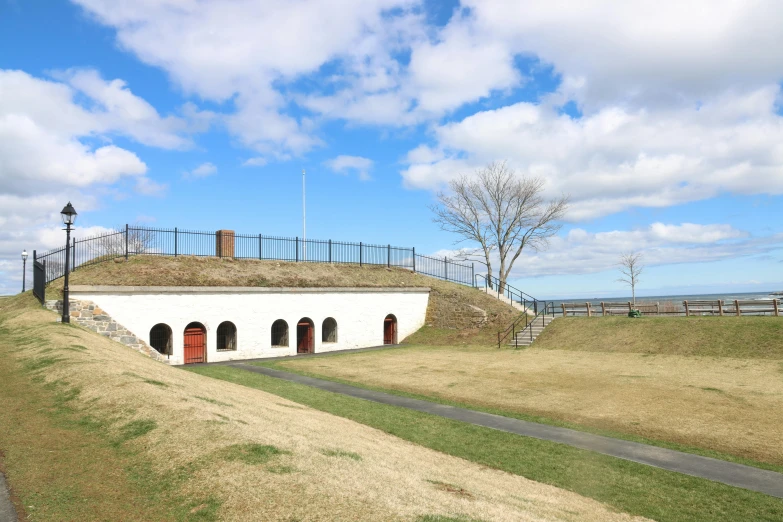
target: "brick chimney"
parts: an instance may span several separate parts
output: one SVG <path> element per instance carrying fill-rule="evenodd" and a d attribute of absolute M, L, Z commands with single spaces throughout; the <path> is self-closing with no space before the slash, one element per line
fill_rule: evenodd
<path fill-rule="evenodd" d="M 216 253 L 217 257 L 228 257 L 233 258 L 235 253 L 234 243 L 235 245 L 235 234 L 233 230 L 218 230 L 216 233 Z"/>

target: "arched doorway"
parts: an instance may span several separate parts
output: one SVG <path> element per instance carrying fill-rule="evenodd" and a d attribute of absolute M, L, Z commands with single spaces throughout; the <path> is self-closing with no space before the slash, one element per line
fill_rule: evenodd
<path fill-rule="evenodd" d="M 384 320 L 384 345 L 397 344 L 397 318 L 392 314 L 388 314 Z"/>
<path fill-rule="evenodd" d="M 159 323 L 152 327 L 149 334 L 150 340 L 150 346 L 163 355 L 172 355 L 172 330 L 167 324 Z"/>
<path fill-rule="evenodd" d="M 314 353 L 314 325 L 312 320 L 306 317 L 299 320 L 297 324 L 297 353 Z"/>
<path fill-rule="evenodd" d="M 192 322 L 185 327 L 184 336 L 184 362 L 185 364 L 206 362 L 206 329 L 203 324 L 196 322 Z"/>

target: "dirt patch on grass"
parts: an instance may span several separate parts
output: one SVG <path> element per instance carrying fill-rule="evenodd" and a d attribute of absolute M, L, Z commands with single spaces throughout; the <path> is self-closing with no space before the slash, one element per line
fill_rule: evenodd
<path fill-rule="evenodd" d="M 271 394 L 187 372 L 158 363 L 105 338 L 75 326 L 55 323 L 55 314 L 38 309 L 28 296 L 0 304 L 0 355 L 6 365 L 35 367 L 37 358 L 56 356 L 59 362 L 21 373 L 31 387 L 56 387 L 73 410 L 90 423 L 91 429 L 121 442 L 120 446 L 133 459 L 150 463 L 147 479 L 159 487 L 167 486 L 192 502 L 184 505 L 192 516 L 230 520 L 414 520 L 423 515 L 457 513 L 484 520 L 630 520 L 627 515 L 619 514 L 594 501 L 569 492 L 455 458 L 408 443 L 377 430 L 311 409 L 285 407 L 294 404 Z M 60 495 L 52 489 L 37 488 L 30 475 L 51 478 L 52 468 L 46 461 L 36 468 L 24 466 L 18 460 L 8 459 L 9 479 L 27 506 L 37 495 Z M 428 479 L 462 486 L 475 498 L 467 500 L 447 491 L 425 487 Z M 361 460 L 323 455 L 324 448 L 361 456 Z M 77 441 L 72 439 L 59 450 L 71 454 Z M 75 342 L 88 348 L 84 351 L 64 350 Z M 115 459 L 105 458 L 99 462 L 110 471 Z M 62 502 L 72 502 L 74 492 L 62 492 Z M 102 518 L 129 519 L 126 513 Z M 534 503 L 522 503 L 517 498 L 522 494 Z M 35 340 L 24 341 L 29 332 L 35 332 Z M 145 380 L 154 380 L 167 386 L 149 385 Z M 152 515 L 136 514 L 143 519 L 159 519 Z M 7 428 L 0 424 L 2 437 Z"/>
<path fill-rule="evenodd" d="M 70 276 L 70 285 L 172 286 L 311 287 L 341 287 L 394 288 L 427 287 L 431 289 L 425 331 L 412 339 L 417 344 L 449 345 L 458 344 L 490 344 L 496 341 L 496 332 L 508 326 L 520 313 L 514 308 L 476 289 L 417 274 L 405 269 L 371 265 L 300 263 L 219 258 L 136 256 L 126 261 L 121 258 L 116 262 L 106 262 L 80 268 Z M 47 297 L 52 299 L 62 294 L 62 280 L 55 280 L 47 289 Z"/>
<path fill-rule="evenodd" d="M 459 486 L 452 484 L 445 483 L 440 481 L 434 481 L 430 480 L 429 482 L 435 486 L 438 489 L 457 495 L 457 496 L 469 499 L 473 499 L 474 497 L 470 492 Z"/>
<path fill-rule="evenodd" d="M 432 396 L 463 403 L 552 418 L 577 424 L 718 451 L 773 464 L 783 464 L 783 435 L 779 415 L 783 408 L 783 381 L 780 377 L 778 361 L 748 359 L 530 349 L 526 351 L 410 347 L 406 349 L 281 362 L 279 366 L 379 387 Z"/>

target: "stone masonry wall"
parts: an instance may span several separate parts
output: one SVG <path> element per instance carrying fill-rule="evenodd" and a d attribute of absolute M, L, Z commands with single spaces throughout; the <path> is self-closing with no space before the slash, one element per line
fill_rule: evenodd
<path fill-rule="evenodd" d="M 69 310 L 72 321 L 91 330 L 120 343 L 154 359 L 163 362 L 167 362 L 167 357 L 149 346 L 141 339 L 111 318 L 108 314 L 92 301 L 82 300 L 69 300 Z M 45 308 L 62 313 L 62 300 L 46 301 Z"/>

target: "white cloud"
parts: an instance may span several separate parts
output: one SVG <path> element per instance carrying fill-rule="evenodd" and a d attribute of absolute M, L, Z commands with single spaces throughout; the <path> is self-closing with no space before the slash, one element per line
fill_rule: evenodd
<path fill-rule="evenodd" d="M 437 43 L 423 42 L 412 50 L 409 69 L 412 97 L 418 100 L 419 109 L 436 115 L 456 108 L 464 104 L 490 95 L 493 90 L 504 89 L 520 85 L 522 81 L 519 72 L 514 68 L 513 53 L 503 43 L 493 40 L 491 36 L 485 37 L 474 34 L 463 24 L 450 24 L 440 36 L 441 40 Z"/>
<path fill-rule="evenodd" d="M 106 129 L 124 134 L 142 144 L 169 149 L 183 149 L 192 146 L 190 140 L 179 135 L 188 130 L 189 125 L 186 120 L 173 116 L 161 117 L 155 108 L 146 101 L 130 92 L 124 80 L 118 79 L 106 81 L 93 69 L 72 69 L 55 75 L 86 96 L 100 109 L 92 111 L 99 119 Z"/>
<path fill-rule="evenodd" d="M 358 174 L 359 179 L 365 181 L 370 179 L 369 171 L 373 168 L 373 161 L 367 158 L 357 156 L 341 155 L 326 161 L 323 163 L 333 171 L 340 174 L 347 174 L 352 171 Z"/>
<path fill-rule="evenodd" d="M 727 224 L 703 224 L 683 223 L 678 225 L 654 223 L 647 228 L 591 233 L 579 228 L 572 229 L 563 235 L 552 238 L 548 248 L 538 252 L 524 251 L 514 265 L 510 279 L 542 276 L 584 274 L 589 274 L 617 268 L 620 254 L 633 251 L 643 253 L 643 262 L 647 267 L 684 263 L 703 263 L 766 253 L 778 249 L 783 249 L 783 234 L 761 237 L 754 237 Z M 432 255 L 437 256 L 454 256 L 456 251 L 442 250 Z"/>
<path fill-rule="evenodd" d="M 134 153 L 110 144 L 94 148 L 79 140 L 83 137 L 91 137 L 108 130 L 100 117 L 72 101 L 76 93 L 66 85 L 37 79 L 21 71 L 0 71 L 0 179 L 4 180 L 3 192 L 26 194 L 41 191 L 41 182 L 46 183 L 46 188 L 69 186 L 83 187 L 96 183 L 111 183 L 124 176 L 140 176 L 146 173 L 146 166 Z"/>
<path fill-rule="evenodd" d="M 463 0 L 445 27 L 428 26 L 425 6 L 415 0 L 349 0 L 338 9 L 328 0 L 285 2 L 174 0 L 120 3 L 109 0 L 73 0 L 98 22 L 115 29 L 119 45 L 145 62 L 164 69 L 183 91 L 233 107 L 221 120 L 240 143 L 267 159 L 286 159 L 325 144 L 316 131 L 323 120 L 344 119 L 350 124 L 408 126 L 435 121 L 432 141 L 411 150 L 403 176 L 406 186 L 433 190 L 458 173 L 504 158 L 524 171 L 547 178 L 550 194 L 565 192 L 574 195 L 569 219 L 583 220 L 636 207 L 664 207 L 712 197 L 723 192 L 782 194 L 783 158 L 779 85 L 783 75 L 783 24 L 778 23 L 779 4 L 775 0 L 611 1 Z M 133 116 L 123 130 L 137 139 L 163 143 L 178 123 L 131 98 L 125 85 L 78 73 L 74 78 L 110 115 L 124 109 Z M 520 86 L 527 80 L 515 66 L 519 58 L 535 58 L 562 80 L 557 90 L 540 100 L 479 112 L 458 122 L 446 123 L 441 118 L 465 105 Z M 566 102 L 575 102 L 584 116 L 573 119 L 558 112 Z M 78 126 L 81 120 L 63 116 L 58 124 Z M 189 117 L 185 120 L 209 121 L 211 115 Z M 312 119 L 302 115 L 302 109 L 317 113 Z"/>
<path fill-rule="evenodd" d="M 217 172 L 217 167 L 210 162 L 206 162 L 201 164 L 192 170 L 184 173 L 182 178 L 191 180 L 204 178 L 213 175 Z"/>
<path fill-rule="evenodd" d="M 265 166 L 268 162 L 266 158 L 262 157 L 252 157 L 243 162 L 241 166 L 250 167 L 260 167 Z"/>
<path fill-rule="evenodd" d="M 349 0 L 336 9 L 329 0 L 208 2 L 198 0 L 118 3 L 110 0 L 73 0 L 98 22 L 116 29 L 118 44 L 145 62 L 164 69 L 186 91 L 217 102 L 236 99 L 238 113 L 229 126 L 249 148 L 290 147 L 295 154 L 319 143 L 286 109 L 292 100 L 324 115 L 353 122 L 405 125 L 438 117 L 466 103 L 475 102 L 496 91 L 520 86 L 524 80 L 514 66 L 516 57 L 536 57 L 562 75 L 564 100 L 575 98 L 589 113 L 610 104 L 657 107 L 690 104 L 730 89 L 746 91 L 780 81 L 783 67 L 783 28 L 775 16 L 779 7 L 775 0 L 696 0 L 689 2 L 638 0 L 619 4 L 612 0 L 577 3 L 565 0 L 550 1 L 462 0 L 446 27 L 429 26 L 421 2 L 414 0 Z M 256 117 L 270 119 L 270 131 L 263 129 Z M 305 78 L 308 89 L 292 87 L 294 81 Z"/>
<path fill-rule="evenodd" d="M 688 223 L 684 223 L 680 225 L 668 225 L 658 222 L 651 224 L 648 234 L 651 241 L 657 241 L 673 243 L 713 243 L 729 239 L 734 239 L 748 237 L 747 233 L 736 229 L 727 224 L 719 224 L 703 225 Z"/>
<path fill-rule="evenodd" d="M 143 194 L 159 193 L 166 188 L 147 176 L 147 165 L 133 152 L 112 143 L 111 136 L 122 135 L 138 142 L 165 148 L 180 148 L 188 145 L 189 139 L 183 136 L 189 125 L 186 120 L 161 116 L 145 101 L 133 94 L 121 80 L 105 81 L 93 70 L 74 70 L 56 74 L 61 81 L 43 80 L 21 71 L 0 70 L 0 209 L 0 262 L 14 263 L 17 250 L 54 246 L 63 240 L 60 227 L 51 228 L 51 224 L 60 222 L 59 211 L 69 199 L 80 213 L 98 207 L 97 192 L 111 191 L 114 184 L 128 179 Z M 7 288 L 6 274 L 0 273 L 0 288 Z M 12 270 L 8 277 L 22 277 Z M 90 231 L 80 229 L 80 235 Z"/>
<path fill-rule="evenodd" d="M 321 143 L 303 122 L 286 113 L 288 99 L 272 86 L 285 85 L 298 78 L 318 73 L 323 65 L 338 61 L 342 77 L 349 77 L 367 89 L 379 89 L 397 83 L 392 79 L 397 62 L 391 58 L 397 41 L 406 46 L 408 35 L 417 30 L 417 16 L 410 12 L 414 3 L 407 0 L 350 0 L 336 8 L 334 3 L 327 0 L 312 0 L 297 2 L 259 2 L 248 0 L 228 2 L 179 1 L 118 3 L 108 0 L 74 0 L 98 21 L 117 30 L 117 39 L 121 47 L 133 53 L 146 63 L 163 68 L 187 93 L 194 93 L 206 99 L 222 102 L 232 99 L 237 111 L 226 118 L 228 127 L 244 145 L 265 154 L 280 153 L 300 154 Z"/>
<path fill-rule="evenodd" d="M 402 172 L 405 185 L 414 188 L 435 189 L 461 173 L 470 172 L 492 160 L 507 158 L 512 166 L 527 174 L 545 177 L 549 194 L 570 193 L 573 199 L 568 219 L 581 220 L 609 214 L 633 207 L 662 207 L 714 197 L 722 192 L 745 194 L 783 194 L 783 117 L 777 113 L 776 101 L 781 93 L 779 86 L 768 86 L 746 94 L 728 93 L 704 100 L 702 106 L 665 110 L 625 109 L 615 105 L 581 118 L 571 118 L 548 104 L 519 103 L 496 110 L 479 112 L 460 121 L 437 126 L 433 131 L 436 146 L 415 148 L 408 156 L 409 167 Z"/>
<path fill-rule="evenodd" d="M 645 0 L 622 2 L 604 0 L 576 3 L 566 0 L 547 1 L 467 0 L 462 3 L 470 9 L 470 15 L 464 19 L 454 18 L 451 25 L 466 25 L 483 39 L 502 41 L 514 53 L 531 54 L 552 65 L 565 77 L 570 85 L 581 85 L 580 96 L 589 108 L 622 101 L 652 106 L 689 103 L 706 96 L 713 96 L 729 88 L 751 89 L 779 81 L 783 70 L 783 27 L 778 22 L 779 3 L 774 0 L 693 0 L 689 2 Z"/>

